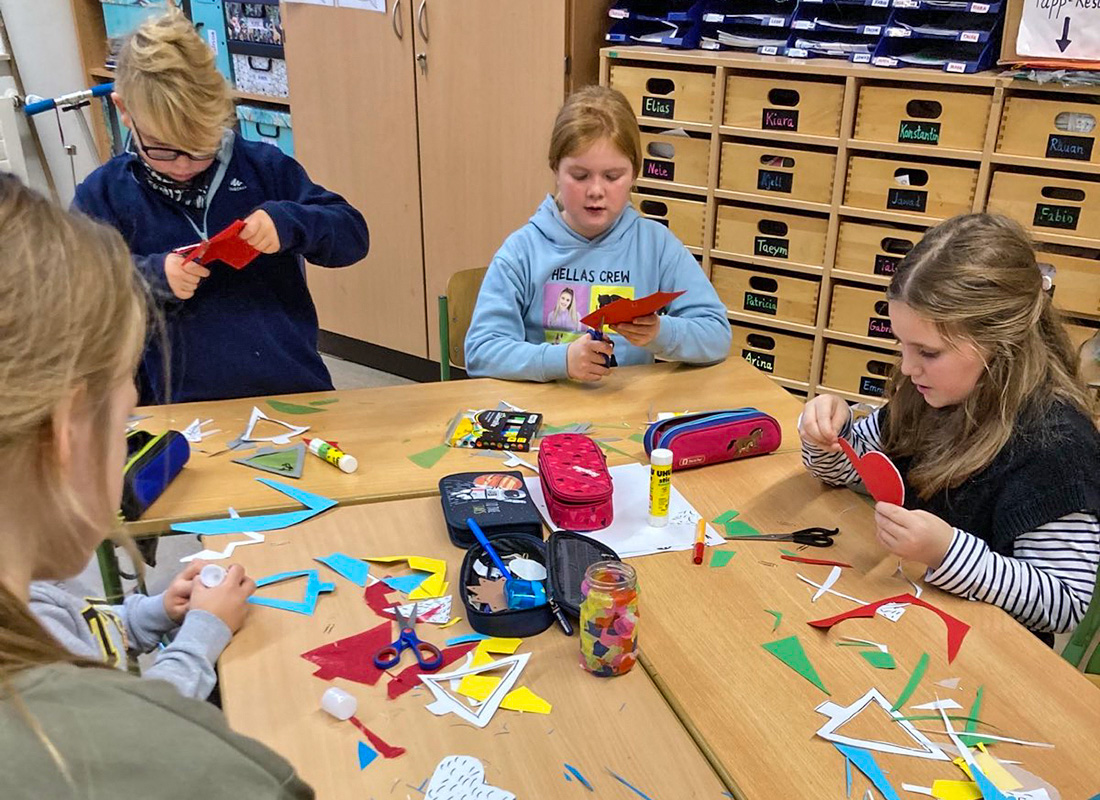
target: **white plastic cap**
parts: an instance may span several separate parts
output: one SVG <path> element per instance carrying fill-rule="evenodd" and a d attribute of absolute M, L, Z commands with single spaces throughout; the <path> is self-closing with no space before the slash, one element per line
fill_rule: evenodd
<path fill-rule="evenodd" d="M 650 456 L 650 463 L 653 465 L 662 466 L 671 465 L 674 457 L 673 453 L 670 449 L 658 448 L 651 451 Z"/>
<path fill-rule="evenodd" d="M 355 472 L 358 467 L 357 459 L 353 456 L 346 454 L 340 458 L 338 466 L 341 471 L 349 474 Z"/>
<path fill-rule="evenodd" d="M 357 702 L 356 698 L 340 688 L 332 687 L 325 691 L 322 697 L 321 706 L 323 710 L 339 720 L 347 720 L 357 712 Z"/>
<path fill-rule="evenodd" d="M 207 564 L 202 567 L 199 574 L 200 580 L 205 587 L 210 588 L 214 588 L 220 585 L 225 579 L 227 575 L 227 570 L 222 566 L 215 564 Z"/>

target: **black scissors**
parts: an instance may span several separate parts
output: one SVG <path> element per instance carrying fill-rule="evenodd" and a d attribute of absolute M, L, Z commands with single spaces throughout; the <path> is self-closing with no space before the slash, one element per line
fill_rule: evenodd
<path fill-rule="evenodd" d="M 809 527 L 791 533 L 781 534 L 737 535 L 724 537 L 729 540 L 785 541 L 791 541 L 798 544 L 816 547 L 831 547 L 834 543 L 833 537 L 839 534 L 839 528 L 829 529 L 818 527 Z"/>

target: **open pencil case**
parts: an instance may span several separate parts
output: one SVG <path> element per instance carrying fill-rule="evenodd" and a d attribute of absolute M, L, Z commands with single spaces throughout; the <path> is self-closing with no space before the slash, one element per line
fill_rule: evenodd
<path fill-rule="evenodd" d="M 527 533 L 498 531 L 491 539 L 494 548 L 506 563 L 515 555 L 522 555 L 545 566 L 547 571 L 545 585 L 549 603 L 527 609 L 512 609 L 494 612 L 487 610 L 471 596 L 468 586 L 481 578 L 475 564 L 491 578 L 496 571 L 485 549 L 476 541 L 467 551 L 460 569 L 459 595 L 465 607 L 467 619 L 475 631 L 492 636 L 524 638 L 540 633 L 555 623 L 554 605 L 568 616 L 578 619 L 582 599 L 581 584 L 588 566 L 600 560 L 620 560 L 614 551 L 591 538 L 569 531 L 553 532 L 547 541 Z"/>
<path fill-rule="evenodd" d="M 773 417 L 754 408 L 746 408 L 712 411 L 680 416 L 652 423 L 645 433 L 643 442 L 647 455 L 654 449 L 664 448 L 673 451 L 672 470 L 701 466 L 769 453 L 778 449 L 782 439 L 781 427 Z"/>
<path fill-rule="evenodd" d="M 521 473 L 517 471 L 461 472 L 446 476 L 439 481 L 440 497 L 450 540 L 455 546 L 466 549 L 477 543 L 466 521 L 473 517 L 491 540 L 499 532 L 525 533 L 542 539 L 542 519 L 527 490 Z"/>
<path fill-rule="evenodd" d="M 124 469 L 121 511 L 125 521 L 136 521 L 151 506 L 183 468 L 190 456 L 190 445 L 180 432 L 170 430 L 160 434 L 153 434 L 140 429 L 127 433 L 127 459 Z"/>
<path fill-rule="evenodd" d="M 607 467 L 604 453 L 591 437 L 580 434 L 553 434 L 543 438 L 539 447 L 538 462 L 540 483 L 550 518 L 557 527 L 577 531 L 599 530 L 608 527 L 613 519 L 613 482 Z"/>

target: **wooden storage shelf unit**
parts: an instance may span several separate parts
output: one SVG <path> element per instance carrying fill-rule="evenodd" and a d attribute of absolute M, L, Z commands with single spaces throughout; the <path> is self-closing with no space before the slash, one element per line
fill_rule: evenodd
<path fill-rule="evenodd" d="M 874 402 L 900 349 L 883 327 L 880 300 L 900 260 L 930 227 L 955 214 L 989 210 L 1013 216 L 1028 228 L 1044 260 L 1056 267 L 1054 303 L 1063 310 L 1074 342 L 1081 343 L 1100 327 L 1100 162 L 1100 89 L 1041 86 L 985 73 L 962 75 L 919 69 L 883 69 L 828 59 L 802 60 L 733 52 L 681 51 L 646 46 L 604 48 L 601 52 L 600 83 L 624 89 L 648 134 L 681 127 L 710 148 L 705 179 L 696 170 L 704 161 L 700 145 L 693 143 L 691 181 L 677 164 L 675 183 L 648 175 L 637 183 L 641 192 L 666 190 L 694 203 L 689 244 L 722 297 L 735 332 L 731 356 L 742 356 L 770 374 L 783 388 L 812 395 L 830 391 L 849 400 Z M 801 358 L 809 347 L 808 373 Z M 702 218 L 702 241 L 694 235 Z"/>

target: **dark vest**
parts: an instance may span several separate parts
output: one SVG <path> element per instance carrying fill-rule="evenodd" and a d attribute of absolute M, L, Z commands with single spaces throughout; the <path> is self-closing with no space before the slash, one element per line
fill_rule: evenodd
<path fill-rule="evenodd" d="M 919 497 L 907 480 L 912 458 L 891 456 L 905 480 L 907 508 L 928 510 L 953 526 L 981 538 L 997 553 L 1011 556 L 1015 537 L 1071 513 L 1086 511 L 1100 515 L 1100 434 L 1091 420 L 1076 408 L 1057 402 L 1043 414 L 1025 411 L 1020 414 L 1010 439 L 987 467 L 955 488 L 939 492 L 926 500 Z M 880 426 L 885 429 L 889 405 L 881 411 Z"/>

